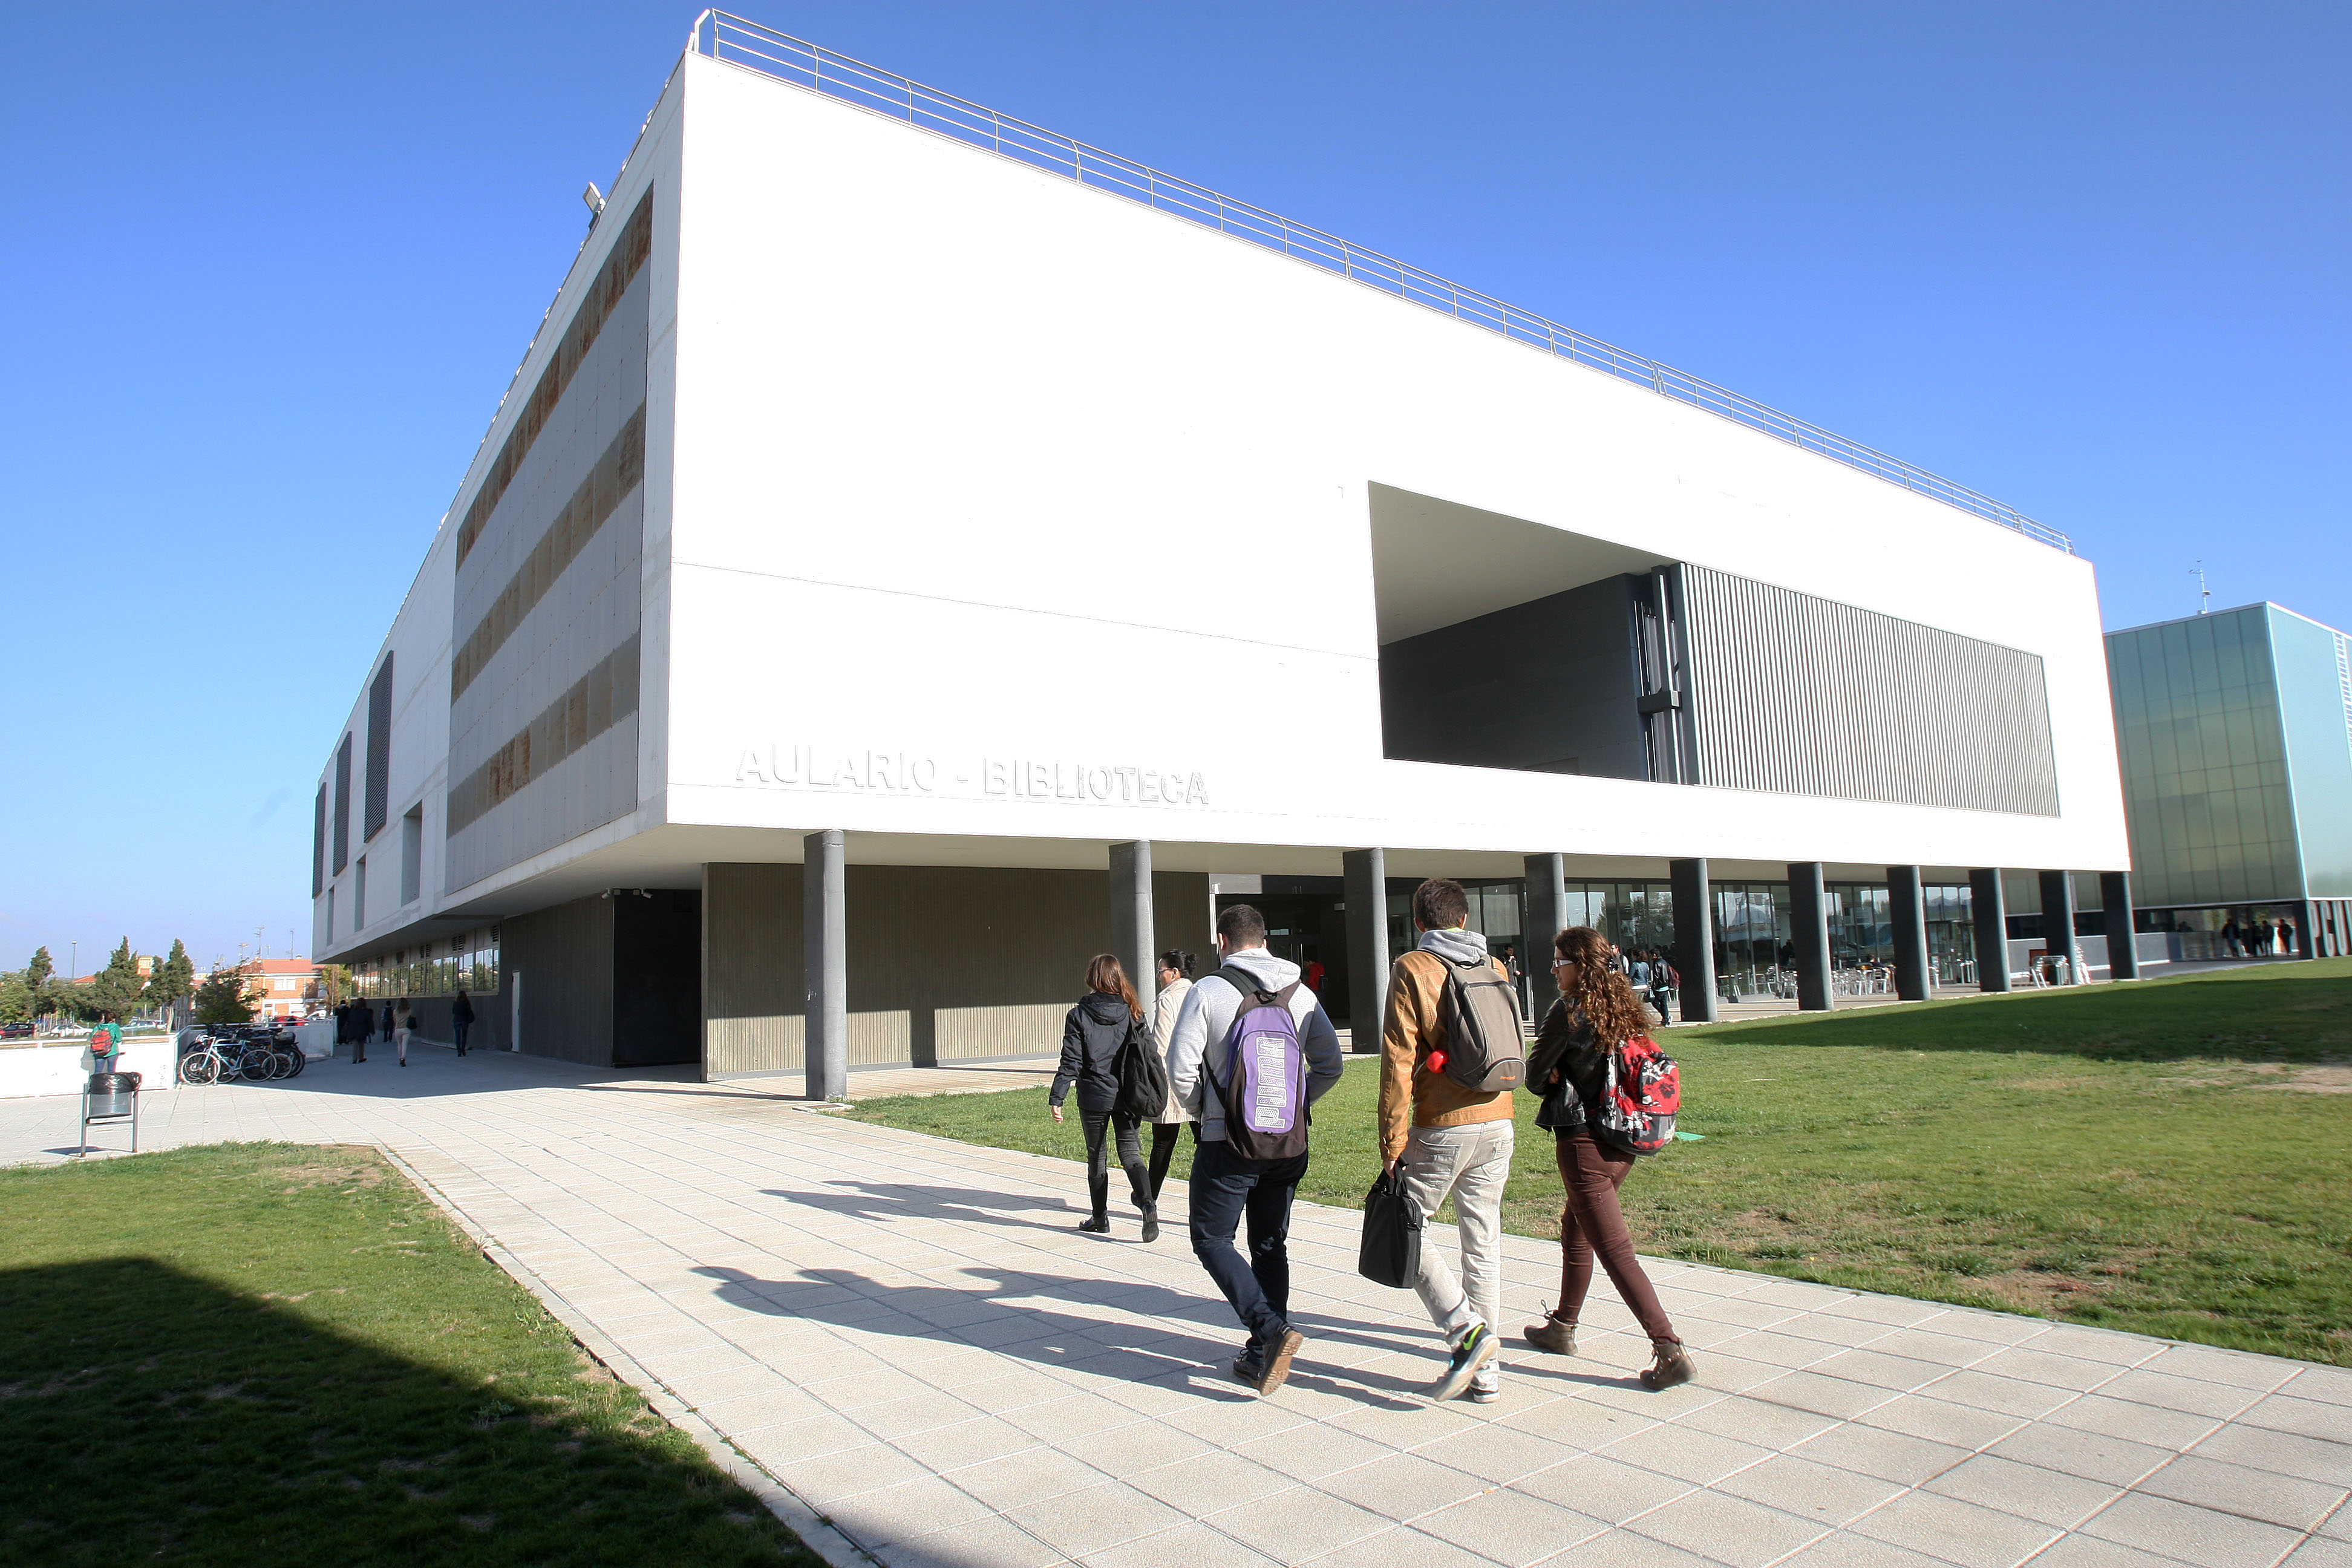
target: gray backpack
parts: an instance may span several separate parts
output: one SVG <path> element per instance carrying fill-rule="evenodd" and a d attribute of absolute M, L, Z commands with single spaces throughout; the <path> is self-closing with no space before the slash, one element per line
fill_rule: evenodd
<path fill-rule="evenodd" d="M 1439 954 L 1446 971 L 1439 1016 L 1447 1035 L 1440 1069 L 1464 1088 L 1479 1093 L 1508 1092 L 1520 1087 L 1525 1076 L 1525 1034 L 1515 985 L 1487 959 L 1461 964 Z"/>

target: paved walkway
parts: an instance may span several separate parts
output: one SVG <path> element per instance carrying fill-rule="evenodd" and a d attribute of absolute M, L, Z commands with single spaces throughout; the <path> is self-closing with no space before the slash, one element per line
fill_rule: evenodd
<path fill-rule="evenodd" d="M 1332 1563 L 1350 1568 L 1552 1565 L 2352 1565 L 2352 1372 L 1685 1265 L 1654 1266 L 1667 1305 L 1700 1354 L 1704 1384 L 1653 1396 L 1633 1381 L 1647 1348 L 1601 1287 L 1580 1360 L 1517 1355 L 1496 1405 L 1423 1404 L 1435 1344 L 1412 1299 L 1354 1275 L 1355 1215 L 1302 1205 L 1294 1236 L 1296 1314 L 1310 1341 L 1288 1387 L 1260 1403 L 1223 1374 L 1240 1336 L 1177 1229 L 1148 1249 L 1124 1216 L 1108 1241 L 1076 1235 L 1073 1165 L 837 1121 L 755 1089 L 692 1084 L 675 1075 L 604 1076 L 520 1058 L 418 1049 L 409 1068 L 325 1060 L 294 1082 L 184 1090 L 149 1102 L 148 1146 L 231 1139 L 383 1142 L 577 1320 L 889 1568 Z M 73 1100 L 0 1102 L 0 1162 L 58 1159 L 74 1142 Z M 1556 1282 L 1551 1247 L 1508 1243 L 1509 1307 L 1534 1309 Z"/>

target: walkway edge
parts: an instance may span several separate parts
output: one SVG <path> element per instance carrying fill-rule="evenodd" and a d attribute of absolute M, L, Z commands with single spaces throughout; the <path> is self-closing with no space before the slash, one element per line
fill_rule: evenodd
<path fill-rule="evenodd" d="M 794 1531 L 805 1547 L 835 1568 L 884 1568 L 879 1559 L 813 1509 L 779 1479 L 737 1447 L 670 1388 L 605 1335 L 582 1312 L 467 1215 L 413 1163 L 387 1143 L 376 1142 L 373 1146 L 480 1247 L 482 1255 L 530 1292 L 563 1325 L 587 1354 L 641 1393 L 656 1413 L 692 1439 L 721 1471 L 757 1499 Z"/>

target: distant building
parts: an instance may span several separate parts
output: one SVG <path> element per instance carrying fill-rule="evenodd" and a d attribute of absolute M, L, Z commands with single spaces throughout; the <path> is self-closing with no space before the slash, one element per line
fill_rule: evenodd
<path fill-rule="evenodd" d="M 2182 958 L 2218 957 L 2246 950 L 2247 932 L 2268 933 L 2255 951 L 2334 955 L 2352 952 L 2352 637 L 2274 605 L 2263 603 L 2115 632 L 2106 638 L 2126 809 L 2137 929 L 2179 933 Z"/>

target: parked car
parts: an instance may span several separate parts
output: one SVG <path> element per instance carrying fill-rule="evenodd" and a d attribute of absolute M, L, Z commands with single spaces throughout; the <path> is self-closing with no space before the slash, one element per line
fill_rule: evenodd
<path fill-rule="evenodd" d="M 36 1034 L 36 1025 L 29 1021 L 0 1024 L 0 1038 L 30 1038 Z"/>

